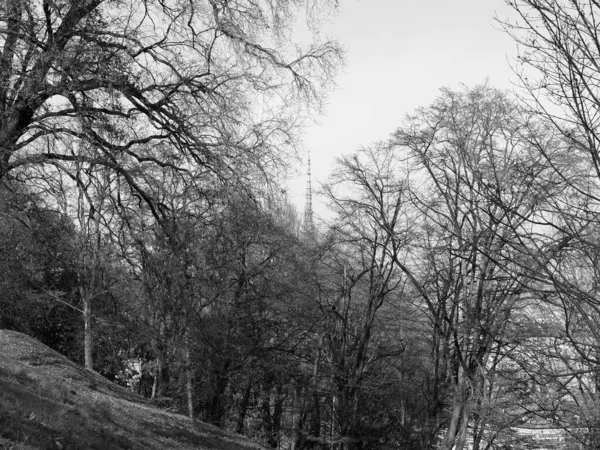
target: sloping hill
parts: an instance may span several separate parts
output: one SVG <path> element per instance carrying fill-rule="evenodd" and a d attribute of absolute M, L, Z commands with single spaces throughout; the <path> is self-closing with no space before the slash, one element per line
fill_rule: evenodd
<path fill-rule="evenodd" d="M 107 450 L 144 449 L 168 450 L 173 449 L 241 450 L 264 449 L 260 445 L 201 422 L 191 420 L 184 416 L 158 409 L 150 404 L 146 399 L 110 382 L 99 375 L 85 370 L 34 339 L 17 332 L 0 330 L 0 448 L 16 450 L 44 449 L 70 450 L 81 449 Z"/>

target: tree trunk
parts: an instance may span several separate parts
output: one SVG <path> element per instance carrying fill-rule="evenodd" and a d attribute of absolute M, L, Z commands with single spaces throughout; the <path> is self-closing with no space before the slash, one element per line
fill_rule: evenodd
<path fill-rule="evenodd" d="M 92 292 L 81 286 L 80 292 L 83 303 L 84 333 L 84 365 L 86 369 L 93 370 L 93 348 L 92 321 Z"/>
<path fill-rule="evenodd" d="M 312 390 L 312 402 L 310 428 L 310 434 L 315 437 L 320 436 L 320 428 L 321 422 L 320 407 L 319 380 L 320 364 L 323 342 L 323 337 L 321 337 L 315 360 L 313 371 Z"/>
<path fill-rule="evenodd" d="M 158 381 L 158 360 L 156 363 L 157 365 L 154 376 L 152 388 L 151 397 L 149 398 L 154 399 L 155 399 L 157 395 Z"/>
<path fill-rule="evenodd" d="M 78 217 L 81 230 L 80 265 L 79 272 L 80 294 L 82 301 L 82 307 L 84 323 L 84 364 L 86 369 L 93 370 L 93 341 L 92 318 L 92 303 L 95 296 L 97 280 L 97 274 L 99 269 L 101 237 L 100 232 L 100 216 L 106 194 L 105 190 L 98 191 L 99 197 L 98 204 L 94 207 L 88 204 L 89 210 L 86 214 L 86 197 L 90 201 L 84 192 L 84 188 L 78 183 L 79 192 L 78 203 Z M 77 174 L 78 180 L 82 169 L 78 168 Z M 91 227 L 89 222 L 90 218 L 93 222 Z"/>
<path fill-rule="evenodd" d="M 244 434 L 244 428 L 245 420 L 249 404 L 250 397 L 252 389 L 252 380 L 250 380 L 245 388 L 243 396 L 241 402 L 240 401 L 239 413 L 237 421 L 236 432 L 239 434 Z"/>
<path fill-rule="evenodd" d="M 224 367 L 219 372 L 214 374 L 214 381 L 215 391 L 212 396 L 209 405 L 209 417 L 208 419 L 210 423 L 223 429 L 226 409 L 225 398 L 225 394 L 229 384 L 229 368 L 231 365 L 231 361 L 224 363 Z"/>
<path fill-rule="evenodd" d="M 162 397 L 164 395 L 165 389 L 168 385 L 170 380 L 169 371 L 166 359 L 166 345 L 163 340 L 165 332 L 164 320 L 160 319 L 158 334 L 157 338 L 153 339 L 153 344 L 156 357 L 156 362 L 155 375 L 151 398 L 154 399 Z"/>
<path fill-rule="evenodd" d="M 471 403 L 468 399 L 464 404 L 462 410 L 461 423 L 456 445 L 455 450 L 461 450 L 464 448 L 467 438 L 469 419 L 471 408 Z"/>
<path fill-rule="evenodd" d="M 193 374 L 191 358 L 190 351 L 190 341 L 189 332 L 186 331 L 185 342 L 185 355 L 184 353 L 185 361 L 186 390 L 187 401 L 188 415 L 192 420 L 194 417 L 193 389 Z"/>
<path fill-rule="evenodd" d="M 303 412 L 304 408 L 304 401 L 301 402 L 302 396 L 302 387 L 299 385 L 295 388 L 294 397 L 292 416 L 292 432 L 290 450 L 295 450 L 299 442 L 300 438 L 300 434 L 301 416 Z"/>
<path fill-rule="evenodd" d="M 453 398 L 452 415 L 445 439 L 443 448 L 446 450 L 462 450 L 466 442 L 469 422 L 471 413 L 472 403 L 472 391 L 469 391 L 469 387 L 472 383 L 472 379 L 468 379 L 464 372 L 463 368 L 459 366 L 457 379 L 456 383 L 453 387 L 454 393 Z"/>
<path fill-rule="evenodd" d="M 273 429 L 273 436 L 275 440 L 276 446 L 278 449 L 279 447 L 281 431 L 281 425 L 283 413 L 283 407 L 285 399 L 283 392 L 283 387 L 280 383 L 276 387 L 274 410 L 272 417 Z"/>
<path fill-rule="evenodd" d="M 156 369 L 152 395 L 152 399 L 163 397 L 165 390 L 169 383 L 170 378 L 169 371 L 168 367 L 165 361 L 164 355 L 160 351 L 156 360 Z"/>
<path fill-rule="evenodd" d="M 446 434 L 443 447 L 445 450 L 449 450 L 453 449 L 454 443 L 456 436 L 458 425 L 461 415 L 461 408 L 462 406 L 460 401 L 457 397 L 457 393 L 455 393 L 453 401 L 452 412 L 449 425 Z"/>
<path fill-rule="evenodd" d="M 457 446 L 455 447 L 459 438 L 459 424 L 461 427 L 460 431 L 462 431 L 462 426 L 465 426 L 465 408 L 467 408 L 467 402 L 465 396 L 464 376 L 462 368 L 458 368 L 459 372 L 453 387 L 453 396 L 452 413 L 444 441 L 443 448 L 446 450 L 462 450 Z M 468 413 L 466 419 L 468 423 Z"/>

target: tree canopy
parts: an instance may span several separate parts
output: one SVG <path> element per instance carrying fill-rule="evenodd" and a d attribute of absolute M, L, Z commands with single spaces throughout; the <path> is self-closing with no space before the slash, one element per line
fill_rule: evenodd
<path fill-rule="evenodd" d="M 64 1 L 9 0 L 0 18 L 0 177 L 26 178 L 29 167 L 49 164 L 76 177 L 73 163 L 92 165 L 110 170 L 136 195 L 152 205 L 153 199 L 148 187 L 153 168 L 197 176 L 208 173 L 227 183 L 246 182 L 256 177 L 267 180 L 283 162 L 282 156 L 295 139 L 299 108 L 318 106 L 325 88 L 330 86 L 343 53 L 333 42 L 317 42 L 305 49 L 290 45 L 290 24 L 303 4 L 308 10 L 308 20 L 314 20 L 327 2 L 282 1 L 234 2 L 216 0 L 188 1 Z"/>

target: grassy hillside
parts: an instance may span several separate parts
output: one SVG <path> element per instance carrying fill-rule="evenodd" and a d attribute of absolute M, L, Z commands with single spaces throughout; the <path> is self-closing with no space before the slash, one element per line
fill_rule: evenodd
<path fill-rule="evenodd" d="M 264 448 L 242 437 L 227 433 L 217 428 L 181 415 L 158 409 L 150 404 L 146 399 L 110 382 L 97 374 L 86 371 L 34 339 L 20 333 L 0 329 L 0 449 L 24 450 L 37 449 L 49 450 L 53 449 L 64 450 L 87 449 L 103 450 L 112 449 L 161 449 L 251 450 Z"/>

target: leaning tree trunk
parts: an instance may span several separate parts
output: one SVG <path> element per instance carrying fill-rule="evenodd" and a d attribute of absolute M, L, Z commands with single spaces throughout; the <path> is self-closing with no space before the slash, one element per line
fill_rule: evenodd
<path fill-rule="evenodd" d="M 444 441 L 443 446 L 443 450 L 462 450 L 466 441 L 466 436 L 470 413 L 470 401 L 468 389 L 468 381 L 462 365 L 459 365 L 458 370 L 453 385 L 453 400 L 450 421 Z"/>

